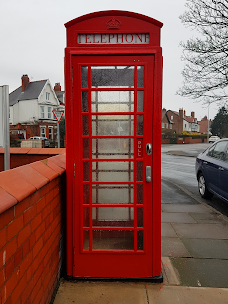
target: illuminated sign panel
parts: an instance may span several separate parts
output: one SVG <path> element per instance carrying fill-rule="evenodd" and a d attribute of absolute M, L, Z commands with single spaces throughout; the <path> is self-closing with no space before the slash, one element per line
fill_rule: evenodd
<path fill-rule="evenodd" d="M 84 34 L 80 33 L 78 34 L 78 38 L 77 40 L 78 44 L 83 44 L 85 45 L 90 44 L 122 44 L 149 44 L 150 40 L 149 33 L 97 33 L 86 33 Z"/>

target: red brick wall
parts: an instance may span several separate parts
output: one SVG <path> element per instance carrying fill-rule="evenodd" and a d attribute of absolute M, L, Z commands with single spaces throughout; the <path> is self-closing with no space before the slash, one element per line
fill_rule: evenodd
<path fill-rule="evenodd" d="M 161 142 L 161 144 L 170 144 L 170 139 L 162 139 Z"/>
<path fill-rule="evenodd" d="M 11 169 L 24 165 L 37 161 L 45 159 L 51 156 L 65 153 L 65 148 L 10 148 L 10 167 Z M 0 148 L 0 172 L 5 170 L 4 169 L 4 149 Z"/>
<path fill-rule="evenodd" d="M 65 155 L 59 155 L 35 163 L 0 173 L 0 304 L 10 303 L 15 304 L 29 303 L 36 304 L 49 304 L 54 290 L 57 284 L 59 278 L 62 253 L 61 241 L 63 225 L 63 216 L 62 209 L 65 204 Z"/>

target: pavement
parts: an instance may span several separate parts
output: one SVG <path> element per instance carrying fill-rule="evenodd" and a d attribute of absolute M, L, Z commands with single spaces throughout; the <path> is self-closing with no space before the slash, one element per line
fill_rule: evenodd
<path fill-rule="evenodd" d="M 53 304 L 66 304 L 70 303 L 83 304 L 153 304 L 173 304 L 180 303 L 184 304 L 201 303 L 210 303 L 228 304 L 228 218 L 217 211 L 210 206 L 197 194 L 192 194 L 185 189 L 167 180 L 162 180 L 162 256 L 161 261 L 162 263 L 163 283 L 133 282 L 72 282 L 62 279 Z"/>

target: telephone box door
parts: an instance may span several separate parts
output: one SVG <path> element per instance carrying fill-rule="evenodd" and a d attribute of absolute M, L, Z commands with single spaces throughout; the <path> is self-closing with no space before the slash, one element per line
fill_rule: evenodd
<path fill-rule="evenodd" d="M 74 248 L 73 277 L 153 277 L 153 254 L 156 250 L 153 245 L 153 229 L 152 212 L 153 208 L 152 193 L 153 182 L 152 173 L 153 169 L 152 165 L 153 107 L 153 91 L 154 55 L 134 56 L 72 56 L 73 94 L 73 102 L 74 128 L 75 140 L 73 144 L 75 170 L 73 202 L 74 208 L 73 238 Z"/>

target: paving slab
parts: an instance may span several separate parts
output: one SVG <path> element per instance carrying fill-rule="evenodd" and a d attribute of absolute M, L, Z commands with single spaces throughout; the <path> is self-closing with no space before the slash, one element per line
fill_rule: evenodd
<path fill-rule="evenodd" d="M 174 268 L 178 271 L 181 285 L 185 286 L 200 287 L 228 288 L 228 260 L 214 259 L 202 259 L 171 257 L 170 259 Z"/>
<path fill-rule="evenodd" d="M 162 212 L 161 217 L 162 224 L 163 223 L 197 223 L 188 213 L 168 212 Z"/>
<path fill-rule="evenodd" d="M 176 238 L 178 237 L 171 224 L 169 223 L 161 223 L 161 236 L 164 237 L 176 237 Z"/>
<path fill-rule="evenodd" d="M 221 259 L 228 260 L 228 240 L 207 239 L 181 239 L 186 248 L 193 258 L 217 259 Z M 166 247 L 166 244 L 163 245 Z"/>
<path fill-rule="evenodd" d="M 175 185 L 170 185 L 170 183 L 168 181 L 162 180 L 161 184 L 162 190 L 161 196 L 162 202 L 162 204 L 186 204 L 188 205 L 192 204 L 194 205 L 198 203 L 198 205 L 199 203 L 191 197 L 187 195 L 186 194 L 185 192 Z"/>
<path fill-rule="evenodd" d="M 174 238 L 162 237 L 161 239 L 162 247 L 161 245 L 162 253 L 162 257 L 191 257 L 191 255 L 188 251 L 185 246 L 179 238 Z"/>
<path fill-rule="evenodd" d="M 73 304 L 71 303 L 80 304 L 119 304 L 123 303 L 128 304 L 147 304 L 147 294 L 146 289 L 144 284 L 140 283 L 132 283 L 110 282 L 73 282 L 63 281 L 60 285 L 55 299 L 54 304 Z"/>
<path fill-rule="evenodd" d="M 178 304 L 176 303 L 189 304 L 197 303 L 204 304 L 228 304 L 228 289 L 203 288 L 188 287 L 178 286 L 171 286 L 157 285 L 153 285 L 147 285 L 148 299 L 148 304 Z"/>
<path fill-rule="evenodd" d="M 221 215 L 220 214 L 215 212 L 207 213 L 203 213 L 189 212 L 189 215 L 197 221 L 197 223 L 206 223 L 210 224 L 215 223 L 220 223 L 221 219 Z"/>
<path fill-rule="evenodd" d="M 210 209 L 205 206 L 198 204 L 162 204 L 162 208 L 161 206 L 163 212 L 176 212 L 183 213 L 181 212 L 201 213 L 199 214 L 203 213 L 210 214 Z"/>
<path fill-rule="evenodd" d="M 225 226 L 221 224 L 188 224 L 174 223 L 172 225 L 178 236 L 182 238 L 200 238 L 219 239 L 228 239 L 228 226 Z"/>

